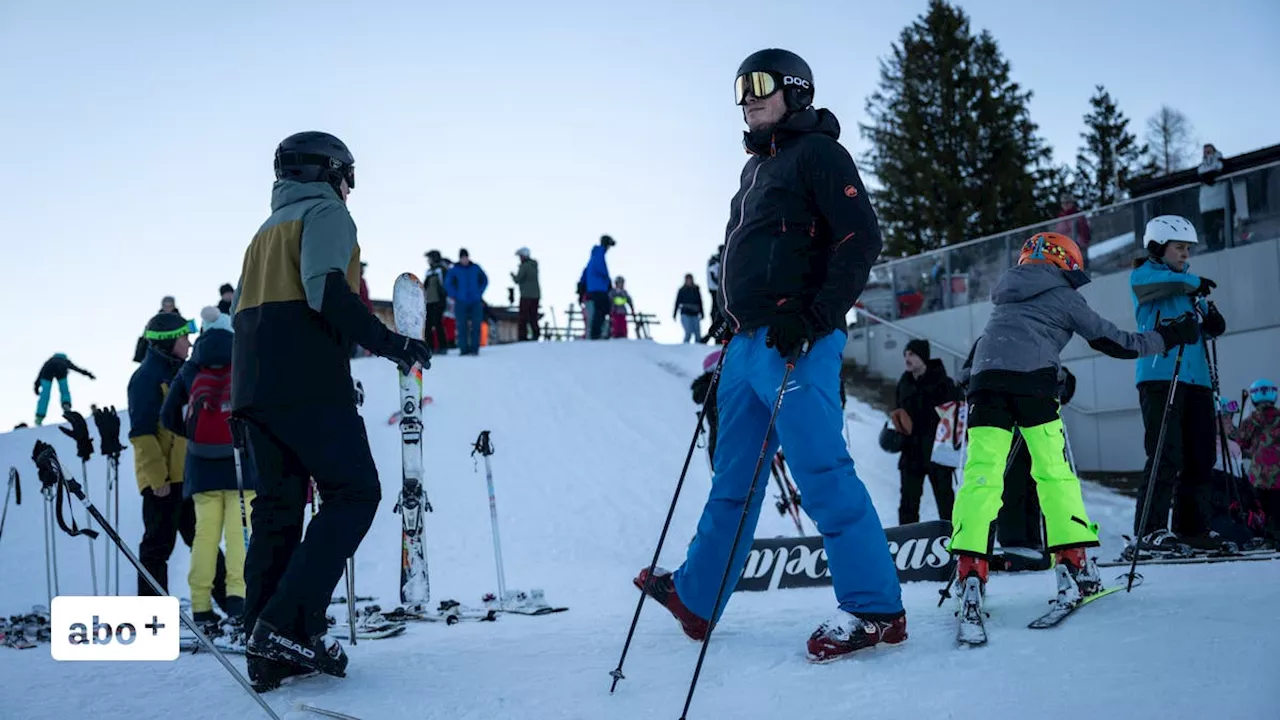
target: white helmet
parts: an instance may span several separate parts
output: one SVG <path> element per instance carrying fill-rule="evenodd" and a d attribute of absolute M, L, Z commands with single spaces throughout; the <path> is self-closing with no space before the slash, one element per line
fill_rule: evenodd
<path fill-rule="evenodd" d="M 520 247 L 516 252 L 516 256 L 526 257 L 530 257 L 530 252 L 529 248 L 525 247 Z"/>
<path fill-rule="evenodd" d="M 1143 241 L 1144 245 L 1148 247 L 1153 243 L 1159 246 L 1163 246 L 1170 242 L 1186 242 L 1192 244 L 1197 244 L 1197 234 L 1194 225 L 1184 217 L 1173 215 L 1162 215 L 1151 219 L 1145 226 Z"/>

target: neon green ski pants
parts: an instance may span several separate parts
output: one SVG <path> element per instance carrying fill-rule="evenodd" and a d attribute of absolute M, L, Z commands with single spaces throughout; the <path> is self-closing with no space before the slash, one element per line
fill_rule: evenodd
<path fill-rule="evenodd" d="M 981 426 L 968 428 L 968 455 L 964 470 L 964 480 L 954 503 L 951 551 L 985 556 L 991 553 L 993 538 L 992 528 L 1002 504 L 1005 470 L 1013 439 L 1013 431 L 999 427 Z M 1052 551 L 1071 547 L 1098 545 L 1098 525 L 1089 521 L 1083 502 L 1080 483 L 1067 463 L 1061 418 L 1043 424 L 1020 429 L 1032 461 L 1031 471 L 1046 524 L 1048 549 Z"/>

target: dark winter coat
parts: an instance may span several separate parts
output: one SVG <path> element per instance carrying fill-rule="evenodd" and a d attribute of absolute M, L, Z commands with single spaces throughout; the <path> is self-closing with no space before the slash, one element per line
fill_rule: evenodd
<path fill-rule="evenodd" d="M 540 299 L 540 288 L 538 264 L 536 260 L 529 258 L 521 260 L 517 272 L 512 274 L 512 279 L 517 285 L 522 299 Z"/>
<path fill-rule="evenodd" d="M 128 437 L 134 449 L 135 475 L 139 490 L 158 489 L 165 485 L 183 482 L 186 444 L 184 439 L 161 426 L 160 415 L 165 396 L 182 363 L 181 359 L 150 346 L 141 364 L 130 378 L 127 392 L 130 427 Z"/>
<path fill-rule="evenodd" d="M 57 353 L 44 363 L 39 372 L 35 384 L 38 389 L 41 380 L 59 380 L 67 378 L 69 371 L 74 371 L 91 378 L 95 377 L 89 372 L 77 366 L 62 353 Z"/>
<path fill-rule="evenodd" d="M 195 343 L 190 360 L 183 364 L 172 383 L 161 410 L 161 421 L 164 427 L 176 435 L 185 436 L 185 407 L 189 401 L 192 384 L 198 372 L 205 367 L 224 367 L 232 363 L 233 334 L 224 330 L 206 330 Z M 212 457 L 213 453 L 201 450 L 191 438 L 187 438 L 187 450 L 184 466 L 184 498 L 202 492 L 237 489 L 234 455 L 229 447 L 221 457 Z M 244 463 L 245 490 L 256 490 L 251 463 Z"/>
<path fill-rule="evenodd" d="M 958 398 L 956 384 L 947 374 L 945 367 L 940 359 L 929 359 L 923 375 L 917 378 L 910 371 L 904 372 L 897 384 L 896 395 L 896 404 L 910 416 L 912 433 L 904 437 L 902 450 L 899 461 L 899 468 L 917 472 L 926 470 L 931 459 L 934 438 L 940 418 L 934 409 L 939 405 Z"/>
<path fill-rule="evenodd" d="M 1075 333 L 1080 335 L 1092 348 L 1110 356 L 1125 359 L 1150 356 L 1165 351 L 1164 339 L 1155 331 L 1136 333 L 1123 331 L 1094 311 L 1077 289 L 1090 280 L 1083 272 L 1066 272 L 1050 264 L 1017 265 L 1003 275 L 992 293 L 993 311 L 972 355 L 972 369 L 961 373 L 961 382 L 968 385 L 969 391 L 990 390 L 1019 395 L 1058 398 L 1060 354 Z M 971 382 L 966 377 L 968 372 L 973 373 Z"/>
<path fill-rule="evenodd" d="M 468 304 L 481 303 L 483 294 L 488 284 L 488 279 L 482 268 L 473 262 L 467 265 L 455 264 L 449 271 L 445 278 L 445 288 L 448 296 L 453 298 L 457 303 Z"/>
<path fill-rule="evenodd" d="M 271 213 L 246 249 L 233 309 L 235 340 L 233 348 L 232 405 L 235 412 L 255 409 L 325 405 L 349 406 L 355 404 L 349 364 L 354 343 L 380 356 L 390 349 L 393 334 L 359 299 L 360 253 L 354 221 L 334 189 L 326 183 L 279 180 L 273 187 Z"/>
<path fill-rule="evenodd" d="M 678 291 L 673 312 L 673 320 L 678 314 L 685 315 L 695 315 L 700 318 L 705 317 L 700 289 L 695 283 L 694 285 L 682 285 Z"/>
<path fill-rule="evenodd" d="M 750 156 L 741 175 L 740 189 L 732 200 L 719 279 L 725 313 L 736 331 L 768 326 L 782 301 L 800 298 L 821 333 L 834 329 L 846 329 L 845 318 L 865 286 L 873 264 L 882 247 L 881 234 L 867 192 L 849 152 L 837 142 L 841 130 L 835 116 L 827 110 L 809 110 L 793 114 L 771 132 L 746 134 L 744 144 Z"/>

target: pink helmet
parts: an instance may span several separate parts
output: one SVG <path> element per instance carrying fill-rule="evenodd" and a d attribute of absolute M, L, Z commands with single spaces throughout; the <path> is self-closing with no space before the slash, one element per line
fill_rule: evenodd
<path fill-rule="evenodd" d="M 702 365 L 704 372 L 711 372 L 714 367 L 717 363 L 721 354 L 721 350 L 717 349 L 705 357 Z"/>

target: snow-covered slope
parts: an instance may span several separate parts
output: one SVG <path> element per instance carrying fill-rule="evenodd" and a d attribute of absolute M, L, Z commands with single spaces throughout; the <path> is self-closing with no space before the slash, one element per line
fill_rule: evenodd
<path fill-rule="evenodd" d="M 451 597 L 472 605 L 495 584 L 484 462 L 469 453 L 479 431 L 490 429 L 507 586 L 544 589 L 549 602 L 570 606 L 570 612 L 539 618 L 505 616 L 495 623 L 413 625 L 404 636 L 350 646 L 349 677 L 308 679 L 265 696 L 283 715 L 297 699 L 373 719 L 677 718 L 698 651 L 659 606 L 647 604 L 616 695 L 607 691 L 637 598 L 629 579 L 648 563 L 690 440 L 696 413 L 687 389 L 709 348 L 617 341 L 492 347 L 477 358 L 441 357 L 425 378 L 427 492 L 436 512 L 426 517 L 433 602 Z M 937 609 L 937 586 L 905 586 L 911 640 L 899 647 L 827 666 L 813 667 L 803 659 L 804 638 L 834 607 L 829 588 L 736 595 L 712 642 L 689 718 L 871 717 L 875 718 L 1077 718 L 1274 717 L 1280 704 L 1274 598 L 1280 589 L 1280 573 L 1272 563 L 1146 568 L 1146 583 L 1132 594 L 1108 597 L 1051 632 L 1024 629 L 1052 591 L 1049 574 L 997 577 L 989 589 L 991 645 L 971 652 L 954 649 L 951 608 Z M 188 655 L 173 663 L 56 663 L 43 647 L 25 651 L 0 649 L 0 717 L 55 718 L 88 711 L 99 718 L 242 718 L 261 712 L 212 657 Z M 386 421 L 398 405 L 393 365 L 371 358 L 354 363 L 367 392 L 364 413 L 383 484 L 383 501 L 373 528 L 357 553 L 357 591 L 396 604 L 400 518 L 392 512 L 399 485 L 399 432 Z M 36 437 L 56 444 L 69 471 L 80 476 L 72 442 L 50 427 L 0 435 L 0 468 L 15 464 L 24 475 L 25 503 L 11 508 L 0 547 L 0 614 L 45 602 L 40 502 L 30 452 Z M 852 454 L 884 521 L 894 522 L 898 502 L 896 460 L 875 446 L 883 415 L 851 398 L 848 412 Z M 662 560 L 669 568 L 678 564 L 709 487 L 705 461 L 695 456 Z M 1130 522 L 1133 501 L 1090 487 L 1085 497 L 1107 543 L 1100 555 L 1114 557 L 1118 535 Z M 62 594 L 89 592 L 86 540 L 59 535 Z M 142 531 L 130 452 L 122 463 L 122 533 L 134 546 Z M 768 503 L 756 536 L 792 535 L 795 528 Z M 180 542 L 169 567 L 176 593 L 184 595 L 188 552 Z M 87 468 L 92 492 L 101 504 L 105 467 L 96 455 Z M 937 517 L 927 488 L 921 514 Z M 126 590 L 136 583 L 133 572 L 121 572 Z"/>

